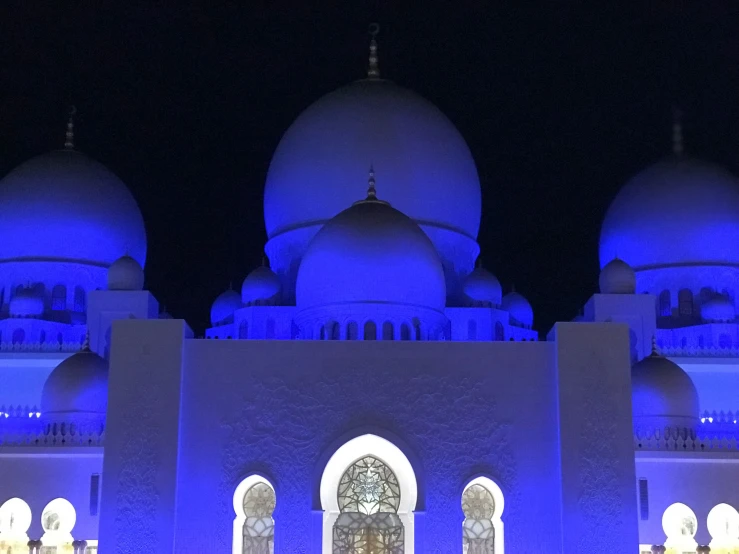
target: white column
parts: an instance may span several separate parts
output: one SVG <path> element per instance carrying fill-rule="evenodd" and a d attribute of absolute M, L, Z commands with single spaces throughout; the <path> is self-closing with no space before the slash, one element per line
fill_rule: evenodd
<path fill-rule="evenodd" d="M 173 554 L 175 546 L 176 489 L 178 476 L 178 447 L 182 372 L 185 340 L 193 335 L 183 320 L 114 320 L 109 380 L 109 391 L 99 530 L 101 552 L 150 552 L 160 554 Z"/>
<path fill-rule="evenodd" d="M 635 464 L 633 442 L 628 325 L 609 323 L 557 323 L 552 334 L 556 343 L 556 361 L 560 448 L 563 549 L 566 554 L 619 553 L 633 552 L 638 542 Z"/>

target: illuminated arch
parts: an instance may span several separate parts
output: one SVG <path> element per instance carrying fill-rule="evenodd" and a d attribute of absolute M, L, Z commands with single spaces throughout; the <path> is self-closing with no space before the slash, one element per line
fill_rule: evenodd
<path fill-rule="evenodd" d="M 723 503 L 715 506 L 709 513 L 707 517 L 707 529 L 712 538 L 709 546 L 714 550 L 718 550 L 732 552 L 739 547 L 739 513 L 733 506 Z"/>
<path fill-rule="evenodd" d="M 697 532 L 698 524 L 695 514 L 688 506 L 682 503 L 674 503 L 667 508 L 662 517 L 662 526 L 667 538 L 665 542 L 665 547 L 678 549 L 678 551 L 694 551 L 697 547 L 697 543 L 694 538 Z"/>
<path fill-rule="evenodd" d="M 247 494 L 254 487 L 258 485 L 265 485 L 270 488 L 273 494 L 275 489 L 271 482 L 262 476 L 254 474 L 243 480 L 237 487 L 234 493 L 233 500 L 233 507 L 235 515 L 233 526 L 233 539 L 232 554 L 243 554 L 244 543 L 243 538 L 244 530 L 244 526 L 247 521 L 247 514 L 244 505 L 244 501 Z"/>
<path fill-rule="evenodd" d="M 67 500 L 63 498 L 56 498 L 47 504 L 42 513 L 41 518 L 41 523 L 44 533 L 41 539 L 43 546 L 70 546 L 73 541 L 72 531 L 76 522 L 76 512 L 72 504 Z"/>
<path fill-rule="evenodd" d="M 338 449 L 328 461 L 322 475 L 320 485 L 320 496 L 322 509 L 324 510 L 322 554 L 332 554 L 332 538 L 334 525 L 341 511 L 337 494 L 341 478 L 349 467 L 362 458 L 369 456 L 376 458 L 388 466 L 396 476 L 400 489 L 400 496 L 397 512 L 405 531 L 405 554 L 414 554 L 414 512 L 418 495 L 418 488 L 416 476 L 410 461 L 398 447 L 389 441 L 376 435 L 366 434 L 348 441 Z"/>
<path fill-rule="evenodd" d="M 9 546 L 9 552 L 22 552 L 27 551 L 27 543 L 29 539 L 27 532 L 32 522 L 32 513 L 30 508 L 26 502 L 19 498 L 11 498 L 3 503 L 0 507 L 0 544 L 4 548 Z"/>
<path fill-rule="evenodd" d="M 504 525 L 502 520 L 502 516 L 505 506 L 503 493 L 499 486 L 492 480 L 484 476 L 480 476 L 468 482 L 463 491 L 462 496 L 463 512 L 465 501 L 465 494 L 475 487 L 481 487 L 492 497 L 493 505 L 490 510 L 492 513 L 486 514 L 491 522 L 494 536 L 493 541 L 494 548 L 493 552 L 496 554 L 504 554 Z M 465 514 L 465 523 L 468 520 L 466 512 Z"/>

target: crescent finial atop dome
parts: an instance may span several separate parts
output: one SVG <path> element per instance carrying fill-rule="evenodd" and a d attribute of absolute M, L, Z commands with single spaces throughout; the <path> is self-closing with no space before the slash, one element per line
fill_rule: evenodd
<path fill-rule="evenodd" d="M 73 104 L 72 106 L 70 106 L 68 114 L 69 114 L 65 136 L 65 141 L 64 146 L 65 150 L 74 150 L 74 116 L 76 113 L 76 108 Z"/>
<path fill-rule="evenodd" d="M 380 75 L 379 64 L 377 50 L 378 50 L 376 37 L 379 32 L 380 28 L 379 24 L 373 22 L 369 27 L 369 33 L 371 37 L 369 52 L 369 56 L 368 79 L 379 79 Z"/>
<path fill-rule="evenodd" d="M 682 127 L 682 113 L 680 109 L 674 106 L 673 110 L 672 139 L 673 155 L 679 156 L 683 154 L 684 149 Z"/>

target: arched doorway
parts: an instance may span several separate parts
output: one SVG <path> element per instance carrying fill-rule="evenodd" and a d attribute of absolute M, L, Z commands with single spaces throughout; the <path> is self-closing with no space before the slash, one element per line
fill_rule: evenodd
<path fill-rule="evenodd" d="M 320 487 L 321 504 L 324 511 L 322 553 L 327 554 L 350 552 L 354 554 L 369 554 L 375 552 L 390 552 L 394 554 L 414 554 L 414 523 L 413 514 L 418 494 L 416 476 L 408 459 L 400 449 L 389 441 L 378 436 L 368 434 L 352 439 L 339 448 L 329 460 L 323 472 Z"/>

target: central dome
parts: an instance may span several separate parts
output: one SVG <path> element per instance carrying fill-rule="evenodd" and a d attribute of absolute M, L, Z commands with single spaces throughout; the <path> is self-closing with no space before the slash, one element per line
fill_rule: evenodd
<path fill-rule="evenodd" d="M 431 308 L 440 312 L 444 311 L 446 295 L 444 275 L 438 254 L 427 236 L 411 219 L 386 203 L 374 200 L 368 200 L 356 203 L 336 216 L 317 233 L 305 255 L 299 269 L 297 284 L 297 305 L 299 310 L 341 304 L 363 303 Z"/>
<path fill-rule="evenodd" d="M 679 156 L 674 156 L 643 171 L 625 185 L 609 208 L 602 227 L 600 242 L 600 257 L 601 269 L 617 256 L 637 271 L 645 269 L 675 266 L 739 265 L 739 182 L 729 173 L 717 166 Z"/>
<path fill-rule="evenodd" d="M 264 211 L 267 234 L 270 239 L 286 231 L 325 223 L 362 195 L 368 160 L 383 171 L 383 198 L 419 224 L 456 231 L 474 240 L 478 234 L 481 212 L 481 191 L 475 164 L 465 141 L 450 121 L 432 104 L 413 92 L 382 79 L 368 79 L 355 82 L 323 97 L 302 113 L 284 135 L 272 159 L 265 188 Z"/>
<path fill-rule="evenodd" d="M 73 150 L 60 150 L 33 158 L 14 169 L 0 183 L 0 204 L 4 214 L 0 221 L 0 260 L 39 260 L 72 261 L 106 267 L 127 253 L 143 267 L 146 255 L 146 237 L 143 219 L 135 200 L 122 181 L 99 163 Z"/>

